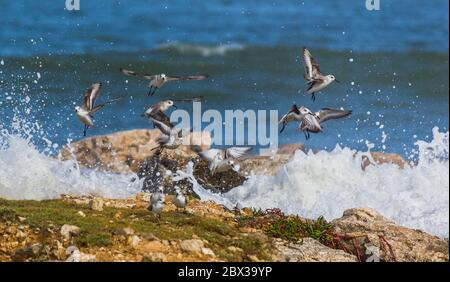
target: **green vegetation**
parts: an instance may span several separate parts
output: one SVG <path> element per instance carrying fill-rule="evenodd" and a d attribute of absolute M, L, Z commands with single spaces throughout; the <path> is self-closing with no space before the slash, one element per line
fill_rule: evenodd
<path fill-rule="evenodd" d="M 268 239 L 249 235 L 244 236 L 239 230 L 239 226 L 230 222 L 207 218 L 181 212 L 170 212 L 162 213 L 162 218 L 160 223 L 144 208 L 133 208 L 135 209 L 105 207 L 101 212 L 92 210 L 86 205 L 71 203 L 60 200 L 36 201 L 12 201 L 0 199 L 0 221 L 12 221 L 17 220 L 19 216 L 26 218 L 25 223 L 31 227 L 43 230 L 59 228 L 65 224 L 74 225 L 80 227 L 80 234 L 74 238 L 76 245 L 84 247 L 92 247 L 109 246 L 114 243 L 114 234 L 125 227 L 130 227 L 140 236 L 151 234 L 162 240 L 177 240 L 192 239 L 194 235 L 209 242 L 208 246 L 212 249 L 219 258 L 226 260 L 236 260 L 238 255 L 226 250 L 231 245 L 242 249 L 244 255 L 256 255 L 259 259 L 270 260 L 268 248 Z M 83 211 L 86 217 L 79 216 L 78 211 Z"/>
<path fill-rule="evenodd" d="M 331 226 L 322 216 L 315 220 L 309 220 L 303 219 L 297 216 L 286 216 L 278 209 L 269 209 L 265 211 L 259 210 L 253 210 L 253 216 L 248 216 L 239 218 L 239 222 L 240 226 L 251 227 L 261 229 L 269 236 L 291 241 L 298 241 L 306 237 L 310 237 L 317 240 L 326 245 L 331 244 L 332 237 L 330 233 Z"/>

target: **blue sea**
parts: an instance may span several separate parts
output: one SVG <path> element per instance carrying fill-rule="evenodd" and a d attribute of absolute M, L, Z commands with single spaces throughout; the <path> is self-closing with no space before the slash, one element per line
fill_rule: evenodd
<path fill-rule="evenodd" d="M 116 96 L 126 96 L 125 100 L 104 109 L 96 118 L 97 128 L 90 130 L 89 135 L 105 134 L 121 130 L 150 127 L 148 121 L 140 117 L 145 107 L 163 99 L 203 96 L 202 108 L 222 111 L 237 109 L 278 110 L 281 117 L 294 102 L 307 106 L 314 111 L 324 107 L 352 109 L 354 113 L 350 118 L 325 124 L 325 132 L 306 141 L 293 124 L 279 136 L 279 144 L 305 142 L 312 149 L 332 149 L 337 144 L 363 150 L 369 142 L 375 145 L 374 149 L 412 156 L 416 140 L 430 140 L 435 125 L 442 131 L 448 131 L 449 89 L 449 51 L 448 1 L 432 0 L 425 4 L 418 0 L 381 0 L 380 11 L 367 11 L 364 0 L 342 1 L 258 1 L 254 0 L 240 1 L 225 0 L 195 1 L 180 0 L 166 1 L 80 1 L 80 11 L 66 11 L 64 0 L 46 1 L 2 1 L 0 12 L 0 123 L 2 128 L 12 130 L 19 115 L 38 123 L 42 136 L 60 146 L 71 140 L 82 139 L 82 127 L 74 114 L 73 106 L 81 103 L 83 91 L 96 81 L 104 83 L 101 101 Z M 307 46 L 319 62 L 324 73 L 334 73 L 341 83 L 335 83 L 318 95 L 315 104 L 304 94 L 303 66 L 300 55 L 302 46 Z M 167 84 L 153 97 L 147 97 L 147 82 L 122 76 L 119 71 L 122 66 L 147 73 L 163 73 L 175 75 L 210 74 L 209 81 Z M 35 136 L 36 146 L 47 146 L 46 142 Z M 189 111 L 192 105 L 180 105 Z"/>

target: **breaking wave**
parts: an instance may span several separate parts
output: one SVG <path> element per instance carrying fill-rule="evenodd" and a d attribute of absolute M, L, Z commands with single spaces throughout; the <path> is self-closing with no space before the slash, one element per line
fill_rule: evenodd
<path fill-rule="evenodd" d="M 298 151 L 289 163 L 282 168 L 275 176 L 252 176 L 243 185 L 232 190 L 224 195 L 229 200 L 244 206 L 266 209 L 276 207 L 289 214 L 297 214 L 310 218 L 316 218 L 321 215 L 330 220 L 342 216 L 343 211 L 350 208 L 365 207 L 373 208 L 398 224 L 412 228 L 420 229 L 442 237 L 448 237 L 449 231 L 449 132 L 441 133 L 436 126 L 433 130 L 433 140 L 429 143 L 422 141 L 415 142 L 419 150 L 419 161 L 417 165 L 403 169 L 393 164 L 385 164 L 367 167 L 364 172 L 361 168 L 361 157 L 367 153 L 337 146 L 332 152 L 323 151 L 318 153 Z"/>

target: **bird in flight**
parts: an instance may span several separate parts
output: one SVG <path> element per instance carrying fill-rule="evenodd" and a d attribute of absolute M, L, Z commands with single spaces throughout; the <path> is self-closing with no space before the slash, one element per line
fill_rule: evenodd
<path fill-rule="evenodd" d="M 288 113 L 282 117 L 279 123 L 283 125 L 279 133 L 283 132 L 286 126 L 290 122 L 295 121 L 299 122 L 299 130 L 303 132 L 307 141 L 310 137 L 310 133 L 316 133 L 323 132 L 323 127 L 321 124 L 326 121 L 333 119 L 338 119 L 343 118 L 348 116 L 353 112 L 350 110 L 340 110 L 336 109 L 324 108 L 317 112 L 313 112 L 307 108 L 303 106 L 299 108 L 294 104 Z"/>
<path fill-rule="evenodd" d="M 198 80 L 202 80 L 207 79 L 210 75 L 203 75 L 181 76 L 169 76 L 165 74 L 158 74 L 152 75 L 140 73 L 134 71 L 121 68 L 120 70 L 124 75 L 129 76 L 145 79 L 150 81 L 149 84 L 150 89 L 148 93 L 149 97 L 150 96 L 154 95 L 156 91 L 160 88 L 166 83 L 172 81 Z"/>
<path fill-rule="evenodd" d="M 90 127 L 94 127 L 93 114 L 107 105 L 122 99 L 122 97 L 115 98 L 101 104 L 95 106 L 95 102 L 99 95 L 102 87 L 102 83 L 95 83 L 83 94 L 83 106 L 75 106 L 75 112 L 80 121 L 84 124 L 83 136 L 86 136 L 87 131 Z"/>
<path fill-rule="evenodd" d="M 304 47 L 302 51 L 302 55 L 305 68 L 305 72 L 304 77 L 307 82 L 308 87 L 306 91 L 307 94 L 312 94 L 311 99 L 315 102 L 315 93 L 320 91 L 327 87 L 334 81 L 339 82 L 335 77 L 335 76 L 331 74 L 327 75 L 323 75 L 320 70 L 320 66 L 315 60 L 308 49 Z"/>

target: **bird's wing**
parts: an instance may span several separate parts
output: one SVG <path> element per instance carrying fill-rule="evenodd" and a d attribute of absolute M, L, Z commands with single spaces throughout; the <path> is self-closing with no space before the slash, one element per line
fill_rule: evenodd
<path fill-rule="evenodd" d="M 164 122 L 154 118 L 151 116 L 150 115 L 150 119 L 153 123 L 161 132 L 162 133 L 169 136 L 171 135 L 172 129 L 174 127 L 172 127 Z"/>
<path fill-rule="evenodd" d="M 313 131 L 316 130 L 321 130 L 321 127 L 317 119 L 314 115 L 310 114 L 307 114 L 303 116 L 300 126 L 301 130 L 306 129 Z"/>
<path fill-rule="evenodd" d="M 151 119 L 154 119 L 162 123 L 171 129 L 175 127 L 174 126 L 171 122 L 169 117 L 160 110 L 156 110 L 158 111 L 154 111 L 147 116 Z M 155 123 L 154 122 L 155 126 L 156 126 L 159 128 Z"/>
<path fill-rule="evenodd" d="M 194 76 L 167 76 L 167 81 L 187 80 L 203 80 L 208 78 L 210 76 L 208 75 L 196 75 Z"/>
<path fill-rule="evenodd" d="M 172 99 L 172 101 L 183 102 L 200 102 L 203 98 L 203 96 L 197 96 L 195 97 L 190 98 L 176 99 Z"/>
<path fill-rule="evenodd" d="M 101 83 L 94 83 L 84 94 L 84 100 L 83 107 L 84 109 L 89 111 L 92 110 L 94 105 L 95 101 L 98 97 L 99 96 L 102 85 Z"/>
<path fill-rule="evenodd" d="M 197 153 L 201 156 L 199 157 L 201 157 L 209 161 L 211 161 L 215 159 L 217 155 L 221 154 L 223 152 L 219 149 L 209 149 L 209 150 Z"/>
<path fill-rule="evenodd" d="M 322 76 L 320 71 L 320 67 L 319 65 L 312 56 L 310 52 L 307 48 L 303 47 L 303 59 L 305 67 L 305 73 L 306 71 L 305 79 L 308 80 L 314 79 L 319 77 Z"/>
<path fill-rule="evenodd" d="M 107 105 L 113 103 L 122 99 L 124 98 L 122 97 L 118 97 L 116 98 L 115 98 L 103 103 L 96 106 L 90 110 L 90 114 L 94 113 L 102 108 Z"/>
<path fill-rule="evenodd" d="M 353 112 L 350 110 L 342 110 L 326 108 L 324 108 L 315 114 L 319 117 L 319 122 L 321 123 L 331 119 L 336 119 L 343 118 L 348 116 Z"/>
<path fill-rule="evenodd" d="M 157 75 L 152 75 L 140 73 L 134 71 L 121 68 L 120 70 L 124 75 L 136 77 L 141 78 L 148 80 L 153 80 L 156 76 Z"/>
<path fill-rule="evenodd" d="M 247 153 L 253 149 L 250 147 L 232 147 L 225 150 L 225 158 L 233 158 L 237 159 L 243 156 Z"/>

